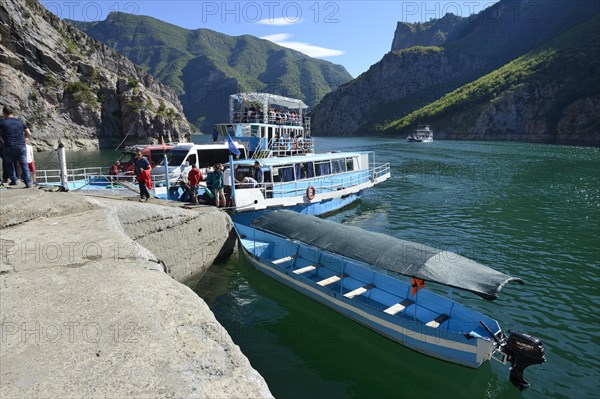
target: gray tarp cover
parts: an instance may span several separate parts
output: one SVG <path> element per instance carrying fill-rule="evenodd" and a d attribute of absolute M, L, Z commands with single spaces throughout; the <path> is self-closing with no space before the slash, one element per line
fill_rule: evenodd
<path fill-rule="evenodd" d="M 353 227 L 290 211 L 281 210 L 265 213 L 252 222 L 253 227 L 304 243 L 314 247 L 377 267 L 408 276 L 434 282 L 472 292 L 490 300 L 496 299 L 499 292 L 506 283 L 513 281 L 523 284 L 523 280 L 512 277 L 454 253 L 399 239 L 383 234 L 371 232 L 357 227 Z"/>

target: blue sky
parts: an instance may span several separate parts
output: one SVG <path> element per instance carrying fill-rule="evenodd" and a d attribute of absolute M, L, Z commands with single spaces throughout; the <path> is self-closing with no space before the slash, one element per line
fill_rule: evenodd
<path fill-rule="evenodd" d="M 41 0 L 46 8 L 60 17 L 84 21 L 104 20 L 111 10 L 149 16 L 189 29 L 206 28 L 234 36 L 248 34 L 267 39 L 286 47 L 292 48 L 314 57 L 343 65 L 354 78 L 358 76 L 383 57 L 390 50 L 397 22 L 420 22 L 442 17 L 448 12 L 464 16 L 479 12 L 499 0 L 472 1 L 468 0 L 450 1 L 367 1 L 363 0 L 327 1 L 218 1 L 174 0 L 116 1 L 112 0 L 80 1 L 71 0 L 63 1 Z"/>

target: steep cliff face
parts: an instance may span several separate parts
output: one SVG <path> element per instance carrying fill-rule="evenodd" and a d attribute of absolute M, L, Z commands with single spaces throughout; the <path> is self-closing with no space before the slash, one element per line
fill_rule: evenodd
<path fill-rule="evenodd" d="M 600 96 L 586 96 L 574 100 L 565 105 L 557 104 L 556 98 L 566 89 L 563 84 L 550 83 L 543 86 L 525 84 L 504 93 L 495 100 L 476 110 L 461 110 L 445 117 L 429 119 L 436 129 L 436 138 L 445 139 L 522 141 L 536 143 L 563 144 L 587 146 L 600 146 Z M 408 133 L 409 129 L 405 129 L 402 134 Z"/>
<path fill-rule="evenodd" d="M 404 137 L 419 124 L 427 123 L 433 126 L 437 139 L 510 140 L 545 143 L 600 146 L 600 76 L 596 73 L 600 68 L 600 17 L 595 17 L 569 30 L 540 48 L 516 59 L 495 71 L 463 86 L 430 104 L 384 126 L 382 132 Z"/>
<path fill-rule="evenodd" d="M 416 46 L 440 46 L 457 37 L 467 25 L 468 19 L 450 13 L 439 19 L 434 19 L 425 23 L 414 23 L 398 22 L 392 44 L 391 51 L 400 50 Z"/>
<path fill-rule="evenodd" d="M 389 53 L 378 63 L 373 66 L 365 73 L 350 83 L 342 86 L 333 93 L 325 97 L 313 112 L 313 132 L 319 135 L 327 135 L 344 136 L 374 131 L 377 124 L 395 115 L 402 114 L 426 104 L 439 96 L 440 91 L 451 90 L 471 80 L 474 72 L 484 67 L 475 60 L 471 60 L 467 57 L 451 57 L 441 47 L 415 47 L 401 51 Z M 454 80 L 448 83 L 447 76 L 454 74 Z M 464 74 L 454 73 L 455 69 L 464 70 Z"/>
<path fill-rule="evenodd" d="M 175 94 L 126 58 L 65 23 L 46 10 L 35 0 L 0 0 L 0 96 L 2 103 L 14 107 L 20 117 L 27 122 L 33 133 L 32 145 L 39 150 L 55 149 L 60 140 L 68 149 L 82 149 L 113 148 L 121 142 L 158 142 L 162 134 L 169 132 L 174 140 L 185 141 L 192 129 L 183 115 L 182 108 Z"/>
<path fill-rule="evenodd" d="M 557 0 L 549 0 L 542 3 L 523 0 L 502 0 L 468 20 L 457 20 L 455 25 L 448 23 L 444 24 L 447 35 L 436 35 L 437 27 L 441 27 L 443 18 L 424 25 L 418 32 L 414 25 L 400 24 L 394 40 L 394 48 L 401 48 L 413 44 L 428 45 L 438 41 L 444 44 L 438 47 L 414 47 L 391 51 L 361 76 L 327 95 L 312 112 L 313 122 L 313 133 L 317 135 L 351 135 L 387 132 L 387 127 L 393 121 L 401 119 L 462 86 L 494 71 L 513 60 L 537 48 L 562 33 L 598 14 L 598 2 L 589 0 L 565 3 Z"/>

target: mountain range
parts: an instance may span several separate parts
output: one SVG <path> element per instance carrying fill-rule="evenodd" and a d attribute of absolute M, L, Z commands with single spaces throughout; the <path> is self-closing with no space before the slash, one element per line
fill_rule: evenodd
<path fill-rule="evenodd" d="M 157 142 L 165 132 L 171 132 L 173 140 L 186 141 L 193 129 L 188 120 L 205 132 L 215 123 L 227 120 L 228 96 L 235 92 L 262 91 L 299 98 L 312 107 L 312 130 L 314 135 L 386 135 L 403 137 L 419 124 L 431 124 L 438 138 L 522 141 L 600 146 L 600 2 L 593 0 L 564 1 L 502 0 L 468 19 L 451 14 L 422 23 L 398 22 L 390 52 L 355 80 L 341 67 L 248 35 L 233 37 L 205 29 L 188 30 L 148 17 L 113 12 L 103 22 L 63 22 L 35 0 L 0 1 L 0 97 L 3 103 L 15 107 L 33 130 L 37 149 L 54 149 L 60 139 L 69 149 L 113 148 L 122 142 Z"/>
<path fill-rule="evenodd" d="M 103 42 L 116 50 L 175 90 L 182 104 L 188 120 L 204 132 L 211 129 L 213 124 L 227 120 L 229 108 L 228 101 L 230 93 L 261 91 L 302 99 L 308 106 L 315 106 L 328 92 L 353 79 L 343 66 L 312 58 L 297 51 L 282 47 L 269 41 L 246 35 L 234 37 L 206 29 L 189 30 L 149 17 L 116 12 L 111 12 L 104 21 L 90 22 L 67 21 L 93 38 Z"/>
<path fill-rule="evenodd" d="M 158 142 L 165 132 L 170 132 L 172 140 L 184 141 L 189 139 L 192 129 L 184 115 L 181 104 L 173 91 L 114 50 L 65 23 L 34 0 L 0 1 L 0 98 L 3 105 L 12 106 L 20 117 L 26 121 L 33 134 L 32 145 L 39 150 L 55 150 L 61 141 L 67 149 L 85 149 L 114 148 L 123 143 Z"/>
<path fill-rule="evenodd" d="M 599 58 L 598 42 L 600 3 L 586 0 L 570 2 L 557 1 L 502 0 L 468 19 L 449 14 L 438 20 L 415 24 L 398 23 L 391 51 L 362 75 L 325 96 L 312 113 L 313 133 L 317 135 L 356 135 L 360 134 L 405 135 L 419 124 L 431 124 L 438 138 L 497 140 L 520 140 L 537 142 L 600 145 L 600 129 L 597 116 L 600 112 Z"/>

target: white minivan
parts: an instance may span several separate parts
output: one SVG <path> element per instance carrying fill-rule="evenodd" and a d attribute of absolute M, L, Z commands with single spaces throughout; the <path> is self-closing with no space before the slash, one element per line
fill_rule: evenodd
<path fill-rule="evenodd" d="M 201 170 L 204 177 L 206 177 L 209 168 L 212 168 L 216 163 L 220 163 L 224 164 L 228 162 L 230 153 L 227 142 L 223 143 L 203 144 L 200 145 L 191 143 L 181 144 L 173 148 L 167 155 L 169 180 L 170 184 L 174 184 L 179 180 L 186 180 L 188 174 L 191 169 L 191 165 L 196 164 Z M 155 183 L 160 183 L 161 180 L 165 180 L 166 173 L 164 161 L 151 170 L 151 174 Z M 246 158 L 247 151 L 243 145 L 234 141 L 235 146 L 240 152 L 240 159 Z"/>

